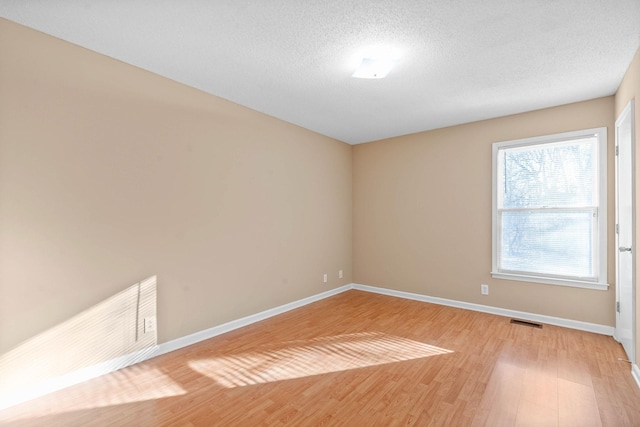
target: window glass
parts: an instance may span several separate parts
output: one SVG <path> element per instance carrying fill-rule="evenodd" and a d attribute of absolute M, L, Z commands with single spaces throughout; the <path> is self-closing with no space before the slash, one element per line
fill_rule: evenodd
<path fill-rule="evenodd" d="M 601 174 L 605 173 L 606 129 L 603 128 L 493 144 L 494 155 L 493 272 L 495 276 L 521 280 L 551 282 L 556 278 L 562 284 L 572 281 L 588 287 L 590 283 L 606 283 L 606 192 Z"/>

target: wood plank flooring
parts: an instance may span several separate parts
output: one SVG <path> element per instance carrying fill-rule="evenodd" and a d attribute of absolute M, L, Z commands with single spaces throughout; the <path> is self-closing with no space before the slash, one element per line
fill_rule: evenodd
<path fill-rule="evenodd" d="M 281 426 L 401 426 L 640 426 L 640 391 L 630 375 L 630 364 L 617 359 L 625 357 L 621 346 L 610 337 L 546 325 L 541 329 L 511 324 L 508 318 L 352 290 L 267 320 L 0 412 L 0 424 L 19 426 Z"/>

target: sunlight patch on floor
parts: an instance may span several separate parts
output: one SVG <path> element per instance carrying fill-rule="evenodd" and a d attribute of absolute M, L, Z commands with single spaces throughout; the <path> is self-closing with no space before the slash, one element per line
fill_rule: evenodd
<path fill-rule="evenodd" d="M 60 392 L 47 395 L 30 402 L 0 411 L 0 423 L 42 417 L 70 412 L 145 401 L 149 401 L 186 394 L 185 390 L 168 376 L 156 368 L 147 367 L 143 364 L 130 367 Z"/>
<path fill-rule="evenodd" d="M 289 342 L 276 349 L 269 349 L 234 355 L 188 361 L 190 367 L 201 374 L 205 375 L 227 388 L 291 379 L 410 360 L 451 353 L 452 351 L 404 338 L 374 332 L 341 335 Z"/>
<path fill-rule="evenodd" d="M 115 379 L 111 381 L 107 389 L 95 394 L 89 393 L 86 397 L 86 402 L 77 402 L 71 410 L 87 409 L 143 401 L 152 400 L 186 394 L 185 390 L 168 376 L 155 368 L 148 368 L 144 366 L 133 366 L 125 370 L 118 371 Z"/>

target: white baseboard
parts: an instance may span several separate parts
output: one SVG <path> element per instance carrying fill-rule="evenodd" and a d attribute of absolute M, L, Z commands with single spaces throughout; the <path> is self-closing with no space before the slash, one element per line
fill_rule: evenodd
<path fill-rule="evenodd" d="M 188 335 L 159 345 L 156 351 L 150 358 L 186 347 L 199 342 L 269 318 L 343 292 L 352 289 L 443 305 L 509 317 L 516 317 L 520 319 L 544 323 L 606 335 L 612 336 L 615 328 L 607 326 L 572 320 L 488 306 L 429 296 L 352 283 L 318 294 L 255 314 Z"/>
<path fill-rule="evenodd" d="M 157 347 L 153 346 L 94 365 L 71 372 L 64 375 L 52 378 L 31 386 L 23 390 L 12 390 L 11 395 L 4 396 L 0 396 L 0 410 L 10 407 L 77 384 L 146 360 L 155 352 Z"/>
<path fill-rule="evenodd" d="M 613 336 L 615 328 L 608 326 L 573 320 L 531 313 L 477 304 L 458 301 L 412 293 L 381 288 L 358 284 L 352 284 L 352 289 L 360 290 L 408 299 L 448 306 L 492 314 L 508 317 L 511 317 L 574 329 L 596 333 L 604 335 Z"/>
<path fill-rule="evenodd" d="M 7 408 L 80 383 L 175 350 L 179 349 L 216 336 L 266 319 L 343 292 L 350 289 L 352 285 L 348 284 L 340 287 L 252 315 L 185 336 L 168 342 L 119 357 L 57 377 L 52 378 L 22 391 L 12 392 L 11 396 L 0 396 L 0 411 Z"/>
<path fill-rule="evenodd" d="M 0 410 L 91 379 L 143 361 L 155 357 L 186 347 L 199 342 L 269 318 L 326 298 L 352 289 L 464 309 L 549 324 L 601 334 L 613 336 L 614 328 L 608 326 L 494 307 L 400 291 L 352 283 L 255 314 L 238 319 L 164 343 L 156 346 L 123 356 L 52 379 L 22 392 L 14 393 L 9 397 L 2 396 Z M 640 369 L 634 364 L 632 370 L 633 377 L 640 388 Z"/>
<path fill-rule="evenodd" d="M 632 364 L 632 376 L 634 379 L 638 387 L 640 388 L 640 368 L 636 363 Z"/>
<path fill-rule="evenodd" d="M 172 351 L 180 349 L 199 342 L 269 318 L 309 304 L 343 292 L 352 288 L 351 283 L 343 286 L 293 302 L 238 319 L 201 331 L 164 343 L 160 344 L 155 353 L 150 357 L 155 357 Z"/>

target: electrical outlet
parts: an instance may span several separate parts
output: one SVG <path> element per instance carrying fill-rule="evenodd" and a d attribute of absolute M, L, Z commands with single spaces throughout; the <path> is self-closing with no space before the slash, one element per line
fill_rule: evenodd
<path fill-rule="evenodd" d="M 325 273 L 323 276 L 323 282 L 326 283 L 328 282 L 328 274 Z"/>
<path fill-rule="evenodd" d="M 338 274 L 338 278 L 342 279 L 343 277 L 343 270 L 339 270 Z"/>
<path fill-rule="evenodd" d="M 481 284 L 481 294 L 484 295 L 488 295 L 489 293 L 489 285 L 483 284 Z"/>
<path fill-rule="evenodd" d="M 151 316 L 144 319 L 144 333 L 147 333 L 152 332 L 156 330 L 156 318 L 155 316 Z"/>

